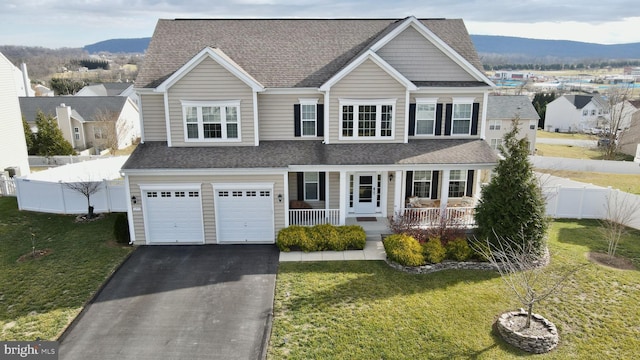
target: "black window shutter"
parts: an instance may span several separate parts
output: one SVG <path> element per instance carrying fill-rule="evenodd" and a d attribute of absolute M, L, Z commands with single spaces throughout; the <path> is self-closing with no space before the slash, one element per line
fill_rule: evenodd
<path fill-rule="evenodd" d="M 317 118 L 316 119 L 316 123 L 317 125 L 316 134 L 319 138 L 320 137 L 324 136 L 324 104 L 317 104 L 316 111 Z"/>
<path fill-rule="evenodd" d="M 469 197 L 473 196 L 474 172 L 474 170 L 468 170 L 467 180 L 466 187 L 466 196 L 470 196 Z"/>
<path fill-rule="evenodd" d="M 302 172 L 298 172 L 297 175 L 297 200 L 301 200 L 300 201 L 304 200 L 304 173 Z"/>
<path fill-rule="evenodd" d="M 452 118 L 452 108 L 453 108 L 452 104 L 446 104 L 445 126 L 445 135 L 449 136 L 450 134 L 451 136 Z"/>
<path fill-rule="evenodd" d="M 411 136 L 415 135 L 416 121 L 416 104 L 413 103 L 409 105 L 409 127 L 408 131 L 409 131 L 408 135 Z"/>
<path fill-rule="evenodd" d="M 479 108 L 479 103 L 473 103 L 472 121 L 471 126 L 471 135 L 477 135 L 478 131 Z"/>
<path fill-rule="evenodd" d="M 433 171 L 432 173 L 431 192 L 431 199 L 437 199 L 438 197 L 438 191 L 439 175 L 439 171 Z"/>
<path fill-rule="evenodd" d="M 437 104 L 436 107 L 435 127 L 435 135 L 437 136 L 442 135 L 442 104 Z"/>
<path fill-rule="evenodd" d="M 325 185 L 326 179 L 326 173 L 324 172 L 319 172 L 319 188 L 320 186 L 319 193 L 319 200 L 323 201 L 326 197 L 326 189 Z"/>
<path fill-rule="evenodd" d="M 296 137 L 300 137 L 301 135 L 301 121 L 300 104 L 294 104 L 294 136 Z"/>
<path fill-rule="evenodd" d="M 412 196 L 413 180 L 413 171 L 407 171 L 406 174 L 406 196 L 407 198 Z"/>

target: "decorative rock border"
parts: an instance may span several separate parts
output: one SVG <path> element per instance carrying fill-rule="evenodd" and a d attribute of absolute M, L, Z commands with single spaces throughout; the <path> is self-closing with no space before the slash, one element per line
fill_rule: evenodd
<path fill-rule="evenodd" d="M 549 334 L 543 335 L 526 335 L 512 329 L 508 325 L 509 319 L 518 316 L 527 316 L 526 311 L 514 311 L 501 314 L 496 322 L 497 329 L 503 339 L 508 343 L 516 347 L 525 351 L 538 354 L 548 352 L 557 346 L 559 341 L 559 336 L 555 325 L 540 315 L 532 314 L 531 321 L 541 323 L 547 330 Z"/>
<path fill-rule="evenodd" d="M 405 266 L 390 260 L 387 257 L 385 260 L 388 265 L 397 270 L 413 274 L 427 274 L 450 269 L 480 270 L 496 270 L 495 266 L 487 262 L 459 262 L 447 260 L 436 264 L 428 264 L 415 267 Z"/>

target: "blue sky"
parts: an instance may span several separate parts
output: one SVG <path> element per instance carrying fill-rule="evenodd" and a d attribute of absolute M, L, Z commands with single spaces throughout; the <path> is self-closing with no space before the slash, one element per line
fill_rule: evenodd
<path fill-rule="evenodd" d="M 557 39 L 612 44 L 640 42 L 640 7 L 635 0 L 532 0 L 524 1 L 502 0 L 485 1 L 477 0 L 397 0 L 393 1 L 335 0 L 315 1 L 301 0 L 109 0 L 2 0 L 0 7 L 0 45 L 40 46 L 52 48 L 67 47 L 78 47 L 113 38 L 135 38 L 151 36 L 158 18 L 231 18 L 259 17 L 276 18 L 343 18 L 356 17 L 379 18 L 401 18 L 411 15 L 421 18 L 463 18 L 471 34 L 501 35 L 545 39 Z"/>

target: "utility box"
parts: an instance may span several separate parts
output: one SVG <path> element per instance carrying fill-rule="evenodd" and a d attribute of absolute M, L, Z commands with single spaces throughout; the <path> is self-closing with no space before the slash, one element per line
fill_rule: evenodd
<path fill-rule="evenodd" d="M 20 168 L 18 167 L 8 167 L 3 170 L 7 173 L 10 178 L 12 178 L 16 176 L 21 176 Z"/>

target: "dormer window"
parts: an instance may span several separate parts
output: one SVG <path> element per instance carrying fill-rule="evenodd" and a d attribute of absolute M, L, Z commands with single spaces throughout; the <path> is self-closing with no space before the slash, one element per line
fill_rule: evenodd
<path fill-rule="evenodd" d="M 227 101 L 223 102 L 217 101 L 208 102 L 204 101 L 182 101 L 185 132 L 185 141 L 240 141 L 240 101 Z"/>

